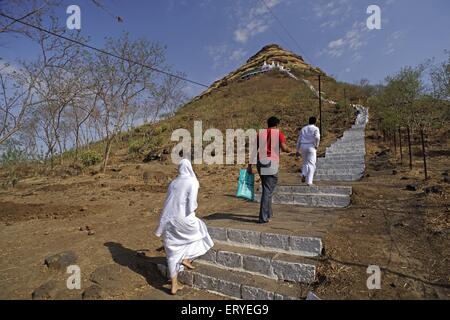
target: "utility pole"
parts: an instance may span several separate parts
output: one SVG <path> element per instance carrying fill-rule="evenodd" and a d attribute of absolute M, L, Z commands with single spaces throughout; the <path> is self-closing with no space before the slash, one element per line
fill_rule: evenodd
<path fill-rule="evenodd" d="M 320 134 L 323 135 L 322 126 L 322 103 L 321 86 L 321 76 L 319 73 L 318 77 L 319 85 L 318 83 L 319 91 L 319 112 L 320 130 Z"/>
<path fill-rule="evenodd" d="M 344 87 L 344 108 L 348 107 L 347 106 L 347 99 L 346 94 L 346 90 Z"/>

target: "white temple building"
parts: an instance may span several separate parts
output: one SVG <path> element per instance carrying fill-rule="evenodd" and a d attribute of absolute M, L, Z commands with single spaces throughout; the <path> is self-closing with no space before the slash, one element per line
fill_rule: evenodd
<path fill-rule="evenodd" d="M 269 65 L 265 60 L 263 64 L 260 68 L 253 69 L 252 71 L 248 72 L 241 76 L 241 79 L 245 79 L 253 76 L 258 74 L 268 72 L 276 69 L 276 70 L 287 73 L 290 77 L 297 79 L 294 75 L 290 73 L 290 69 L 279 63 L 279 62 L 275 63 L 275 61 L 272 61 Z"/>

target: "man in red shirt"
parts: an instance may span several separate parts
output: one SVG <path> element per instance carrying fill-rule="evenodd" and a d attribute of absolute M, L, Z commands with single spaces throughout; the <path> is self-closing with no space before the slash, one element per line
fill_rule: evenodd
<path fill-rule="evenodd" d="M 268 129 L 260 130 L 257 141 L 258 147 L 257 169 L 261 178 L 262 190 L 259 217 L 259 223 L 268 223 L 273 214 L 272 213 L 272 199 L 273 193 L 278 181 L 279 155 L 281 150 L 290 153 L 291 149 L 286 144 L 286 139 L 283 133 L 279 130 L 277 128 L 280 122 L 279 118 L 272 117 L 267 120 Z M 247 172 L 252 173 L 252 164 L 249 164 Z"/>

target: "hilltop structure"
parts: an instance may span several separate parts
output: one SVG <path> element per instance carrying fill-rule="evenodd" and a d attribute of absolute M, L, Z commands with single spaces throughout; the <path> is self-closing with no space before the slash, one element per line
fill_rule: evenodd
<path fill-rule="evenodd" d="M 192 100 L 194 101 L 198 100 L 209 94 L 216 89 L 228 85 L 228 83 L 269 71 L 274 70 L 280 71 L 285 73 L 291 77 L 296 77 L 295 74 L 320 74 L 326 76 L 326 75 L 321 69 L 306 63 L 302 57 L 294 53 L 284 49 L 276 44 L 271 44 L 264 47 L 258 52 L 247 60 L 245 64 L 240 67 L 236 70 L 230 73 L 223 78 L 214 82 L 208 89 Z"/>

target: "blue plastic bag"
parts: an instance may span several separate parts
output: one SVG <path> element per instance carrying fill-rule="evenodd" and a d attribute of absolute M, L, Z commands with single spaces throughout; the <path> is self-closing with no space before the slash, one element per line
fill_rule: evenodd
<path fill-rule="evenodd" d="M 241 168 L 238 182 L 238 186 L 236 196 L 239 198 L 248 199 L 246 200 L 254 201 L 254 174 L 248 173 L 247 169 L 242 169 Z"/>

